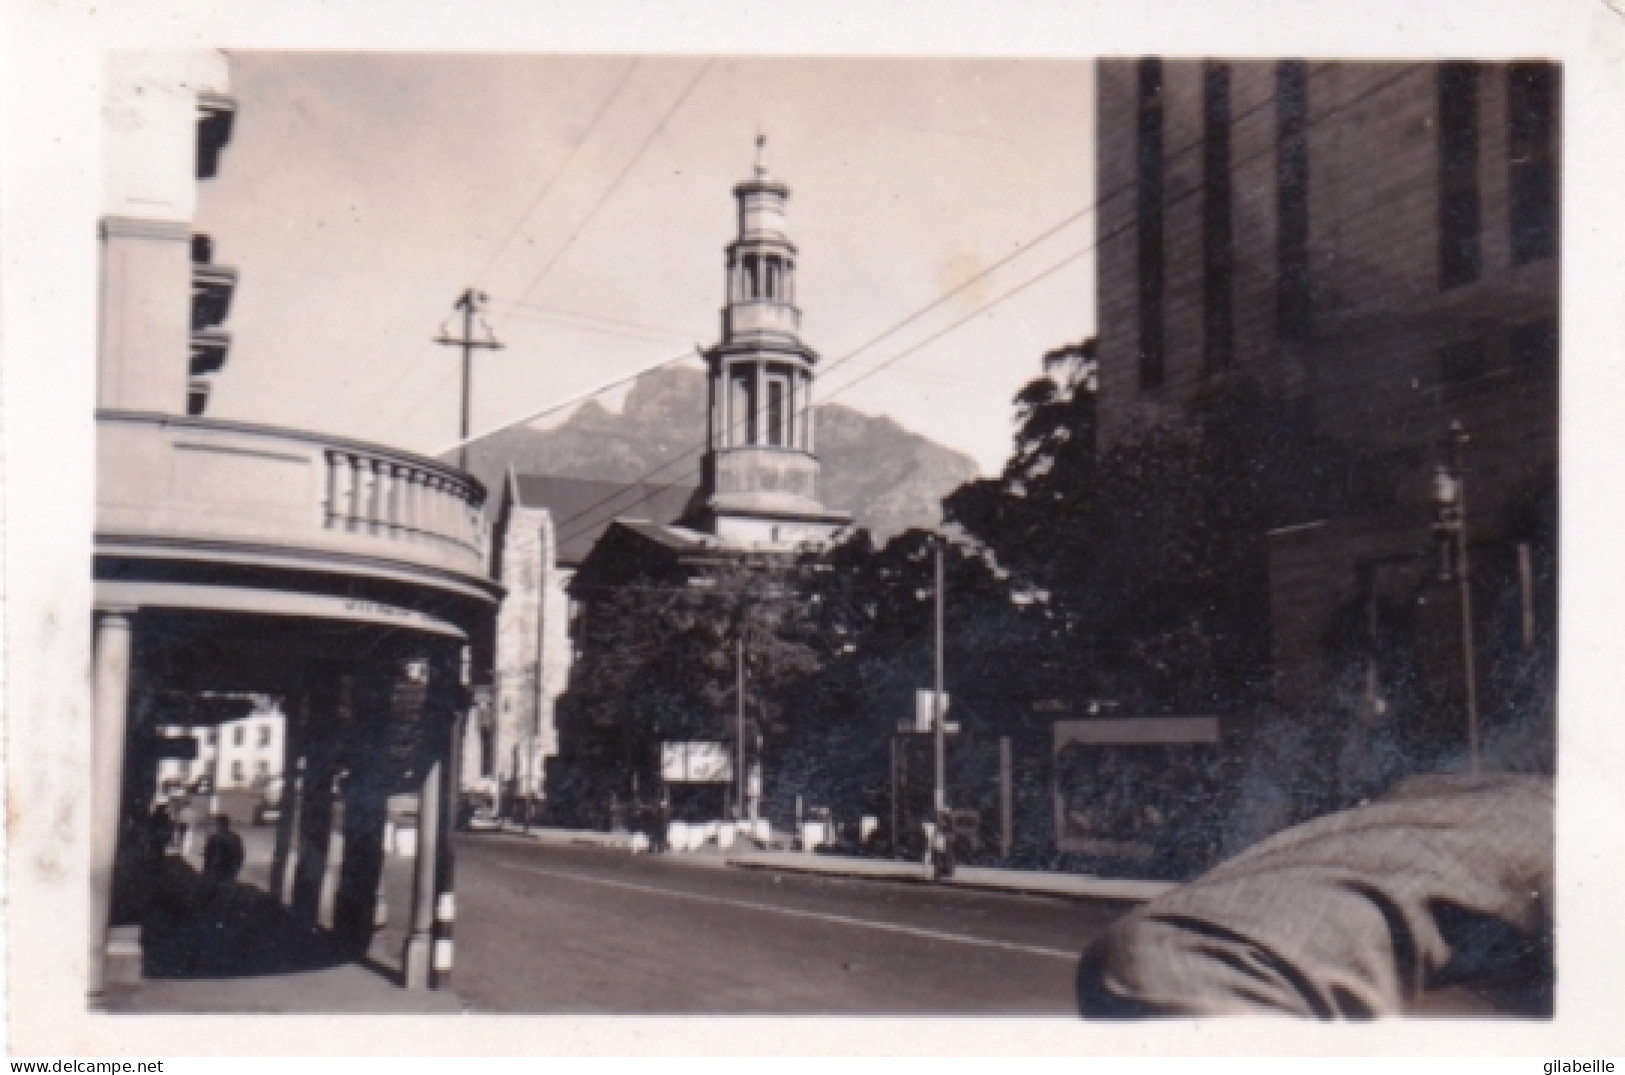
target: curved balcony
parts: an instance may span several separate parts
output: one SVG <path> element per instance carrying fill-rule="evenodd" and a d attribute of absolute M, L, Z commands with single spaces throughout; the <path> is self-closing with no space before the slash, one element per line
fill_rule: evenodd
<path fill-rule="evenodd" d="M 335 574 L 354 574 L 430 585 L 489 600 L 494 589 L 487 572 L 487 525 L 481 509 L 486 492 L 474 478 L 434 460 L 381 446 L 326 435 L 251 424 L 154 414 L 104 411 L 98 414 L 97 553 L 210 562 L 278 566 Z"/>

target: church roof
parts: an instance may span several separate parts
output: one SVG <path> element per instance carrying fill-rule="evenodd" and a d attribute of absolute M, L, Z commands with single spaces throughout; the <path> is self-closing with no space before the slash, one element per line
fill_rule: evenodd
<path fill-rule="evenodd" d="M 557 562 L 563 566 L 580 565 L 609 525 L 618 520 L 645 520 L 657 524 L 672 523 L 684 516 L 698 487 L 680 484 L 665 485 L 642 482 L 620 482 L 573 478 L 551 475 L 515 474 L 513 484 L 518 507 L 547 509 L 553 518 L 557 543 Z"/>

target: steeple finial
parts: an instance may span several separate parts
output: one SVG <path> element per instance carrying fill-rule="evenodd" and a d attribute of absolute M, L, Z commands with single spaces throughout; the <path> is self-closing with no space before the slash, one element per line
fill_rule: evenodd
<path fill-rule="evenodd" d="M 768 173 L 766 155 L 767 135 L 759 131 L 755 139 L 756 151 L 756 157 L 754 167 L 755 176 L 759 179 L 765 178 Z"/>

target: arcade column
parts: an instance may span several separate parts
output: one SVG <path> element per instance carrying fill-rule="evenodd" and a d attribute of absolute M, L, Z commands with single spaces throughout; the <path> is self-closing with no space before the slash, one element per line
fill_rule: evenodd
<path fill-rule="evenodd" d="M 93 713 L 90 896 L 91 917 L 88 942 L 87 992 L 91 1007 L 101 1007 L 105 991 L 106 951 L 111 912 L 114 866 L 119 830 L 130 680 L 134 609 L 109 609 L 96 612 L 93 645 Z"/>

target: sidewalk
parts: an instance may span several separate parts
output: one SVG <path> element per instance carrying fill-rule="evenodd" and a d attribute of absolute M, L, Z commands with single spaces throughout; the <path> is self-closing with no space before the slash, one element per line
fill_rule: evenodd
<path fill-rule="evenodd" d="M 1104 878 L 1078 874 L 962 866 L 940 884 L 950 887 L 1076 898 L 1106 899 L 1141 902 L 1149 900 L 1177 886 L 1167 882 Z M 749 869 L 764 869 L 848 877 L 926 883 L 932 882 L 932 869 L 923 863 L 796 852 L 751 851 L 728 855 L 727 865 Z"/>
<path fill-rule="evenodd" d="M 461 1013 L 462 1001 L 450 991 L 407 991 L 365 964 L 343 963 L 319 970 L 229 978 L 188 978 L 146 979 L 139 982 L 107 986 L 107 1008 L 110 1013 L 322 1013 Z"/>
<path fill-rule="evenodd" d="M 918 862 L 748 848 L 721 851 L 713 845 L 698 851 L 670 853 L 662 856 L 665 860 L 702 866 L 773 870 L 864 879 L 925 883 L 933 881 L 930 867 Z M 952 877 L 940 883 L 950 887 L 1074 898 L 1106 899 L 1139 902 L 1147 901 L 1177 886 L 1169 882 L 1105 878 L 1076 874 L 960 866 Z M 549 846 L 593 847 L 630 853 L 632 834 L 533 827 L 528 834 L 515 829 L 502 830 L 510 835 L 524 836 Z"/>
<path fill-rule="evenodd" d="M 451 990 L 408 991 L 399 986 L 399 958 L 404 939 L 410 894 L 412 859 L 386 854 L 380 890 L 389 907 L 388 920 L 381 925 L 365 961 L 336 962 L 318 957 L 289 966 L 287 958 L 267 958 L 261 966 L 209 967 L 164 971 L 132 981 L 109 981 L 105 1006 L 110 1013 L 461 1013 L 463 1001 Z M 244 841 L 245 863 L 238 882 L 243 899 L 252 901 L 262 912 L 280 906 L 267 893 L 275 830 L 246 826 L 238 830 Z M 323 896 L 322 924 L 327 926 L 342 853 L 342 837 L 335 834 Z M 172 856 L 174 866 L 194 871 L 201 869 L 202 840 L 195 840 L 189 856 Z M 292 953 L 272 949 L 258 954 L 293 958 Z"/>

